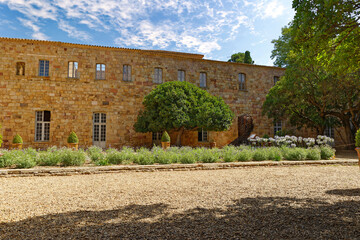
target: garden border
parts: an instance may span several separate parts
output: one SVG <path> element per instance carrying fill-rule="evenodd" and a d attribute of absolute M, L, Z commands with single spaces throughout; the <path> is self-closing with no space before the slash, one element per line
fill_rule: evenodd
<path fill-rule="evenodd" d="M 146 172 L 169 171 L 183 171 L 206 170 L 215 170 L 248 167 L 275 166 L 288 166 L 311 165 L 358 165 L 358 160 L 353 159 L 341 160 L 334 159 L 336 160 L 317 160 L 309 161 L 311 160 L 297 161 L 261 161 L 257 162 L 253 161 L 249 162 L 239 162 L 217 163 L 206 163 L 184 164 L 151 165 L 123 165 L 101 166 L 75 167 L 51 167 L 46 167 L 26 169 L 6 169 L 0 170 L 0 177 L 21 177 L 44 176 L 60 176 L 83 175 L 107 173 L 137 172 Z"/>

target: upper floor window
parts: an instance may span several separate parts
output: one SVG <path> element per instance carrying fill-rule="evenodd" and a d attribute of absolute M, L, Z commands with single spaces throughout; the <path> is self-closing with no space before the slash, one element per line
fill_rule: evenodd
<path fill-rule="evenodd" d="M 76 78 L 80 77 L 78 75 L 78 62 L 69 62 L 68 67 L 68 77 L 71 78 Z"/>
<path fill-rule="evenodd" d="M 205 88 L 207 85 L 207 74 L 205 72 L 201 72 L 200 75 L 200 87 L 201 87 Z"/>
<path fill-rule="evenodd" d="M 129 65 L 123 65 L 123 81 L 131 81 L 131 66 Z"/>
<path fill-rule="evenodd" d="M 162 68 L 155 68 L 154 71 L 154 83 L 162 83 Z"/>
<path fill-rule="evenodd" d="M 23 75 L 21 76 L 25 75 L 25 62 L 17 62 L 16 65 L 16 75 Z"/>
<path fill-rule="evenodd" d="M 49 111 L 37 111 L 36 113 L 35 136 L 35 141 L 49 141 L 50 131 L 50 126 L 51 112 Z"/>
<path fill-rule="evenodd" d="M 238 79 L 239 81 L 239 90 L 246 90 L 246 75 L 243 73 L 239 73 Z"/>
<path fill-rule="evenodd" d="M 203 130 L 202 128 L 198 130 L 198 142 L 207 142 L 208 140 L 208 132 Z"/>
<path fill-rule="evenodd" d="M 39 63 L 39 76 L 43 76 L 48 77 L 49 75 L 49 61 L 47 60 L 40 60 Z"/>
<path fill-rule="evenodd" d="M 277 76 L 274 76 L 274 85 L 281 79 Z"/>
<path fill-rule="evenodd" d="M 185 81 L 185 71 L 183 70 L 178 70 L 178 81 Z"/>
<path fill-rule="evenodd" d="M 274 135 L 277 135 L 278 132 L 282 130 L 282 121 L 280 120 L 276 121 L 274 121 Z"/>
<path fill-rule="evenodd" d="M 96 79 L 100 80 L 104 80 L 105 78 L 105 64 L 96 64 Z"/>

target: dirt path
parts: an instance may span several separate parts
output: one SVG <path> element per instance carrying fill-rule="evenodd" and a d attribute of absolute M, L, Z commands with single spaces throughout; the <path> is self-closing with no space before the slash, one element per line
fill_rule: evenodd
<path fill-rule="evenodd" d="M 50 177 L 0 178 L 0 239 L 241 239 L 360 239 L 360 172 L 358 166 L 297 166 L 295 167 L 262 167 L 208 171 L 128 173 Z"/>

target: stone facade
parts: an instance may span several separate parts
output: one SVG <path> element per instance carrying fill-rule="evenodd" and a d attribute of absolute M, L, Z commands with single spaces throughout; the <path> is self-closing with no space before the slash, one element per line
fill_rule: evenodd
<path fill-rule="evenodd" d="M 162 82 L 177 80 L 179 70 L 185 71 L 185 80 L 199 86 L 201 72 L 206 73 L 207 79 L 206 90 L 217 96 L 221 96 L 234 112 L 236 117 L 230 130 L 223 132 L 209 132 L 207 140 L 215 140 L 218 146 L 224 146 L 237 138 L 237 116 L 244 114 L 250 114 L 254 121 L 254 133 L 261 135 L 266 134 L 273 135 L 273 122 L 261 114 L 263 102 L 267 93 L 274 83 L 274 76 L 280 76 L 284 74 L 283 68 L 205 60 L 202 55 L 163 51 L 130 49 L 94 46 L 46 41 L 0 38 L 0 120 L 4 141 L 4 147 L 8 147 L 15 134 L 20 134 L 24 141 L 24 147 L 31 146 L 37 148 L 43 148 L 54 145 L 65 146 L 67 137 L 72 130 L 76 132 L 80 141 L 80 147 L 87 147 L 93 144 L 93 113 L 106 113 L 106 147 L 137 146 L 151 146 L 153 142 L 151 133 L 144 134 L 135 132 L 133 127 L 142 104 L 143 97 L 158 85 L 154 83 L 154 68 L 162 68 Z M 51 111 L 50 127 L 49 141 L 35 141 L 36 111 Z M 198 142 L 198 131 L 188 131 L 183 134 L 182 144 L 192 146 L 209 146 L 209 141 Z M 49 76 L 39 76 L 39 68 L 40 60 L 49 60 Z M 78 62 L 78 78 L 69 78 L 68 71 L 69 62 Z M 96 80 L 96 64 L 105 64 L 105 80 Z M 125 64 L 131 66 L 131 81 L 123 81 L 123 68 Z M 246 75 L 246 90 L 239 90 L 239 72 Z M 172 132 L 172 141 L 176 137 Z"/>

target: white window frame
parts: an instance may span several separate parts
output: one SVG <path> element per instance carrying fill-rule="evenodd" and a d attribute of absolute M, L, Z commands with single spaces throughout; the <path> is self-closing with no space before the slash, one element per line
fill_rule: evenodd
<path fill-rule="evenodd" d="M 153 82 L 156 83 L 161 84 L 162 82 L 162 68 L 157 67 L 155 68 L 154 69 L 154 78 Z"/>
<path fill-rule="evenodd" d="M 279 121 L 274 121 L 274 135 L 276 135 L 276 132 L 281 131 L 282 131 L 282 126 L 283 124 L 281 120 L 277 120 Z"/>
<path fill-rule="evenodd" d="M 123 81 L 129 81 L 133 80 L 131 78 L 131 65 L 125 64 L 123 66 Z"/>
<path fill-rule="evenodd" d="M 239 90 L 246 90 L 246 75 L 243 73 L 239 73 L 238 77 L 239 85 Z"/>
<path fill-rule="evenodd" d="M 38 142 L 46 142 L 50 141 L 50 129 L 51 115 L 51 111 L 36 111 L 35 114 L 35 141 Z M 44 118 L 45 112 L 50 112 L 50 119 L 49 121 L 45 121 Z"/>
<path fill-rule="evenodd" d="M 185 71 L 183 70 L 178 70 L 178 81 L 185 81 Z"/>
<path fill-rule="evenodd" d="M 280 79 L 280 77 L 278 76 L 274 76 L 274 85 L 276 85 L 276 84 Z"/>
<path fill-rule="evenodd" d="M 202 128 L 200 129 L 198 129 L 198 142 L 208 142 L 208 131 L 206 131 Z M 199 138 L 200 135 L 200 140 Z"/>
<path fill-rule="evenodd" d="M 78 73 L 78 62 L 74 61 L 69 61 L 68 64 L 68 78 L 79 78 Z"/>
<path fill-rule="evenodd" d="M 207 86 L 207 73 L 205 72 L 200 72 L 200 82 L 199 86 L 203 88 L 206 88 Z"/>
<path fill-rule="evenodd" d="M 95 79 L 98 80 L 105 80 L 105 79 L 106 74 L 105 76 L 106 71 L 105 73 L 106 69 L 106 65 L 102 63 L 97 63 L 96 66 L 96 72 Z"/>
<path fill-rule="evenodd" d="M 49 60 L 39 60 L 39 76 L 48 77 L 49 77 Z"/>
<path fill-rule="evenodd" d="M 108 117 L 106 113 L 96 112 L 94 113 L 93 114 L 93 144 L 103 148 L 107 147 L 106 146 L 106 141 L 107 135 L 106 137 L 107 125 L 107 117 Z M 101 145 L 96 145 L 99 144 Z"/>

